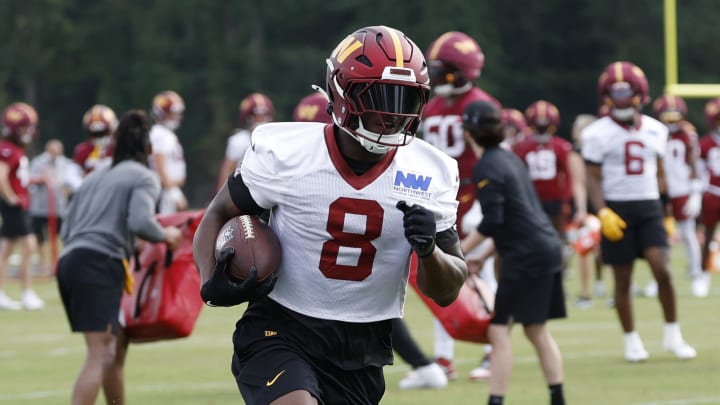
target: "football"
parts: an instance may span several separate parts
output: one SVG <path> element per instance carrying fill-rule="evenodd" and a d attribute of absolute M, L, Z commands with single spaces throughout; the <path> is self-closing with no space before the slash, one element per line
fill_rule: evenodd
<path fill-rule="evenodd" d="M 276 272 L 279 267 L 281 259 L 281 248 L 278 238 L 269 226 L 256 216 L 245 215 L 231 218 L 221 229 L 216 239 L 215 250 L 216 259 L 221 251 L 227 247 L 233 247 L 235 252 L 228 265 L 228 273 L 236 279 L 246 280 L 253 265 L 257 270 L 258 281 L 262 281 L 272 274 Z"/>

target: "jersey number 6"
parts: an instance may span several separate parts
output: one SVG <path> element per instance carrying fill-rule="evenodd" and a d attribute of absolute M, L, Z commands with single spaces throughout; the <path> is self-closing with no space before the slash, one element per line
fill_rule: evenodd
<path fill-rule="evenodd" d="M 639 175 L 643 173 L 644 169 L 644 155 L 643 150 L 644 146 L 642 142 L 636 141 L 630 141 L 625 143 L 625 169 L 627 175 Z"/>

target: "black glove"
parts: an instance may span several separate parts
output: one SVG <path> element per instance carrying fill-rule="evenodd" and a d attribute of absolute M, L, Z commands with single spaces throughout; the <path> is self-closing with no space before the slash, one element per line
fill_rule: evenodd
<path fill-rule="evenodd" d="M 405 236 L 419 257 L 427 257 L 433 253 L 435 246 L 436 225 L 433 212 L 417 204 L 409 207 L 405 201 L 399 201 L 395 206 L 405 214 L 403 218 L 405 231 Z"/>
<path fill-rule="evenodd" d="M 200 293 L 203 300 L 208 306 L 223 306 L 225 307 L 237 305 L 249 301 L 254 301 L 264 297 L 272 290 L 278 277 L 274 274 L 272 274 L 260 284 L 257 279 L 257 272 L 254 267 L 245 281 L 238 280 L 229 275 L 227 271 L 228 263 L 235 253 L 234 248 L 228 247 L 221 251 L 216 261 L 215 268 L 212 277 L 202 285 Z"/>

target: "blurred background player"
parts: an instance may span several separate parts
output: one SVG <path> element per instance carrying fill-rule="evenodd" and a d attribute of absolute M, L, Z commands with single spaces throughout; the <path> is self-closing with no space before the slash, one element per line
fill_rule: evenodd
<path fill-rule="evenodd" d="M 247 149 L 250 145 L 250 141 L 252 132 L 258 125 L 273 121 L 275 112 L 273 104 L 269 97 L 263 94 L 255 92 L 249 95 L 240 102 L 239 106 L 238 127 L 228 139 L 227 144 L 224 161 L 223 161 L 218 179 L 218 190 L 226 181 L 228 176 L 235 171 L 236 167 L 240 164 Z"/>
<path fill-rule="evenodd" d="M 474 81 L 478 79 L 484 66 L 485 58 L 482 49 L 474 39 L 463 32 L 450 31 L 441 35 L 430 44 L 426 53 L 433 95 L 425 108 L 421 124 L 423 139 L 458 161 L 460 177 L 460 187 L 457 198 L 459 203 L 457 215 L 458 232 L 462 240 L 467 231 L 462 228 L 463 217 L 469 212 L 475 201 L 475 188 L 472 181 L 472 168 L 477 158 L 471 148 L 467 146 L 463 136 L 462 121 L 462 113 L 467 104 L 476 101 L 491 101 L 501 109 L 500 103 L 492 96 L 475 85 Z M 445 368 L 450 379 L 457 375 L 453 362 L 454 352 L 454 341 L 438 321 L 434 320 L 435 337 L 434 354 L 439 364 Z"/>
<path fill-rule="evenodd" d="M 714 242 L 716 226 L 720 218 L 720 98 L 716 98 L 707 102 L 704 109 L 704 113 L 708 131 L 700 140 L 700 158 L 709 183 L 703 197 L 702 203 L 701 220 L 704 227 L 704 238 L 702 246 L 702 273 L 693 280 L 693 292 L 698 296 L 707 296 L 709 292 L 711 283 L 710 262 L 710 245 Z"/>
<path fill-rule="evenodd" d="M 563 240 L 564 230 L 569 208 L 568 196 L 571 196 L 576 208 L 574 221 L 578 222 L 582 220 L 586 214 L 586 192 L 584 182 L 584 172 L 581 159 L 574 159 L 571 143 L 556 135 L 560 122 L 559 111 L 555 105 L 545 100 L 538 100 L 526 108 L 525 117 L 529 127 L 531 135 L 515 146 L 514 150 L 527 166 L 531 179 L 542 204 L 544 212 L 549 216 L 554 227 Z"/>
<path fill-rule="evenodd" d="M 29 163 L 24 149 L 32 143 L 37 132 L 38 116 L 34 108 L 26 103 L 16 102 L 5 108 L 2 114 L 2 140 L 0 140 L 0 215 L 2 219 L 2 226 L 0 230 L 0 309 L 17 310 L 21 309 L 36 310 L 44 307 L 44 303 L 32 289 L 32 256 L 37 249 L 37 240 L 33 232 L 29 210 L 29 193 L 27 188 L 29 183 Z M 23 292 L 20 302 L 13 300 L 4 291 L 8 270 L 9 258 L 18 242 L 20 242 L 20 275 Z"/>
<path fill-rule="evenodd" d="M 592 286 L 592 294 L 597 298 L 601 298 L 605 297 L 606 291 L 603 279 L 603 267 L 599 242 L 593 247 L 592 251 L 585 254 L 578 254 L 578 267 L 580 275 L 580 293 L 575 306 L 581 308 L 590 306 L 587 301 L 591 295 L 591 267 L 594 268 L 594 282 Z M 574 151 L 578 156 L 581 152 L 582 146 L 580 135 L 583 129 L 596 120 L 597 116 L 590 114 L 578 114 L 573 122 L 572 129 L 572 139 Z M 586 206 L 589 214 L 595 215 L 597 212 L 592 205 L 588 198 Z M 587 189 L 586 179 L 583 179 L 583 186 Z M 614 306 L 614 301 L 610 303 Z"/>
<path fill-rule="evenodd" d="M 73 154 L 73 160 L 83 169 L 84 175 L 100 168 L 109 167 L 112 161 L 113 148 L 112 135 L 116 128 L 118 123 L 116 115 L 112 109 L 102 104 L 95 104 L 83 116 L 82 123 L 83 128 L 87 134 L 87 139 L 75 146 Z"/>
<path fill-rule="evenodd" d="M 153 98 L 151 114 L 155 122 L 150 132 L 150 139 L 152 146 L 151 166 L 160 178 L 162 190 L 160 200 L 158 204 L 158 214 L 168 214 L 184 210 L 188 205 L 187 199 L 181 189 L 186 179 L 186 165 L 183 148 L 175 132 L 181 124 L 185 107 L 184 101 L 176 92 L 168 90 L 159 93 Z"/>
<path fill-rule="evenodd" d="M 641 112 L 642 106 L 649 102 L 648 82 L 642 70 L 631 62 L 613 62 L 605 68 L 598 80 L 598 94 L 601 101 L 609 105 L 609 115 L 590 124 L 582 132 L 582 154 L 587 166 L 588 189 L 593 205 L 597 208 L 603 235 L 601 246 L 603 261 L 612 266 L 615 282 L 615 307 L 624 333 L 625 359 L 630 362 L 645 361 L 649 356 L 635 327 L 631 297 L 631 284 L 634 261 L 640 256 L 647 261 L 658 284 L 658 293 L 665 321 L 663 347 L 682 359 L 694 358 L 697 352 L 683 339 L 677 319 L 676 297 L 670 270 L 668 238 L 664 228 L 660 194 L 665 191 L 663 156 L 666 152 L 668 130 L 665 125 Z"/>
<path fill-rule="evenodd" d="M 529 134 L 529 129 L 524 114 L 519 110 L 512 108 L 504 108 L 502 111 L 502 118 L 505 137 L 503 142 L 512 148 L 517 144 L 523 141 Z"/>
<path fill-rule="evenodd" d="M 314 90 L 314 92 L 302 98 L 293 110 L 293 121 L 300 122 L 313 122 L 332 123 L 332 119 L 327 111 L 328 100 L 326 96 L 320 92 Z"/>
<path fill-rule="evenodd" d="M 29 211 L 31 216 L 33 229 L 38 242 L 38 265 L 40 273 L 47 275 L 54 274 L 53 268 L 54 264 L 48 257 L 50 253 L 56 253 L 59 248 L 57 236 L 64 217 L 70 195 L 75 191 L 74 186 L 80 183 L 70 179 L 76 172 L 76 164 L 70 159 L 64 155 L 64 148 L 62 142 L 57 139 L 52 139 L 46 142 L 44 152 L 31 159 L 29 166 L 31 179 L 35 179 L 29 187 L 30 197 L 30 206 Z M 56 260 L 57 256 L 52 256 L 52 260 Z"/>
<path fill-rule="evenodd" d="M 703 183 L 698 172 L 697 161 L 700 154 L 698 142 L 698 136 L 694 127 L 686 121 L 687 107 L 685 102 L 682 98 L 672 95 L 664 95 L 653 101 L 653 115 L 668 127 L 669 135 L 664 163 L 668 200 L 665 209 L 666 221 L 668 217 L 674 222 L 673 226 L 665 226 L 671 241 L 673 228 L 679 228 L 685 249 L 688 267 L 688 274 L 693 281 L 692 286 L 692 293 L 696 296 L 703 296 L 703 291 L 697 288 L 699 284 L 695 280 L 701 279 L 702 268 L 701 259 L 701 250 L 696 229 L 696 220 L 701 210 Z M 653 279 L 644 289 L 644 296 L 655 297 L 657 293 L 657 284 Z"/>

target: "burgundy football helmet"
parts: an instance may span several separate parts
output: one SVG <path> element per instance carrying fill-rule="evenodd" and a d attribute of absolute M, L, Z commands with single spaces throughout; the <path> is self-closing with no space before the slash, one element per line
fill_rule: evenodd
<path fill-rule="evenodd" d="M 654 101 L 652 106 L 655 117 L 666 125 L 671 133 L 678 132 L 681 128 L 681 123 L 685 118 L 687 114 L 687 106 L 685 102 L 681 97 L 673 95 L 664 95 L 659 97 Z"/>
<path fill-rule="evenodd" d="M 720 98 L 715 98 L 707 102 L 704 109 L 704 114 L 707 125 L 709 130 L 714 131 L 720 128 Z"/>
<path fill-rule="evenodd" d="M 528 132 L 529 128 L 522 112 L 513 108 L 506 108 L 502 110 L 502 121 L 504 125 L 505 140 L 512 145 L 515 145 L 523 140 Z"/>
<path fill-rule="evenodd" d="M 632 63 L 624 61 L 619 61 L 612 63 L 605 68 L 598 80 L 598 94 L 600 101 L 609 105 L 610 109 L 610 115 L 614 118 L 620 121 L 627 121 L 633 119 L 636 113 L 640 111 L 642 106 L 650 102 L 648 81 L 643 71 L 637 66 Z"/>
<path fill-rule="evenodd" d="M 524 131 L 528 126 L 524 116 L 522 112 L 516 109 L 512 108 L 506 108 L 502 110 L 502 120 L 505 126 L 510 126 L 514 127 L 517 131 Z"/>
<path fill-rule="evenodd" d="M 5 108 L 2 114 L 2 135 L 22 144 L 27 144 L 31 143 L 37 133 L 38 117 L 36 110 L 28 104 L 21 102 L 15 102 Z"/>
<path fill-rule="evenodd" d="M 255 92 L 251 94 L 242 100 L 239 106 L 239 128 L 248 129 L 252 129 L 259 124 L 273 121 L 275 112 L 273 104 L 269 97 L 263 94 Z"/>
<path fill-rule="evenodd" d="M 419 122 L 421 113 L 429 94 L 429 82 L 427 66 L 423 55 L 417 45 L 400 31 L 386 26 L 370 26 L 355 31 L 338 44 L 326 61 L 327 65 L 326 88 L 330 103 L 330 111 L 334 123 L 355 139 L 367 150 L 373 153 L 383 154 L 398 146 L 406 145 L 414 138 Z M 380 123 L 380 132 L 369 131 L 363 122 L 366 118 Z"/>
<path fill-rule="evenodd" d="M 90 137 L 100 137 L 108 135 L 114 132 L 118 124 L 118 120 L 113 110 L 105 105 L 97 104 L 91 107 L 84 115 L 82 121 L 83 127 Z"/>
<path fill-rule="evenodd" d="M 182 119 L 182 115 L 185 110 L 185 106 L 184 101 L 179 94 L 170 90 L 169 90 L 158 93 L 153 99 L 152 106 L 152 116 L 156 121 L 171 130 L 176 130 L 179 126 Z"/>
<path fill-rule="evenodd" d="M 332 119 L 327 111 L 328 104 L 328 100 L 326 96 L 319 92 L 314 92 L 311 94 L 306 96 L 299 101 L 293 112 L 293 120 L 303 122 L 311 122 L 332 123 Z"/>
<path fill-rule="evenodd" d="M 431 43 L 426 54 L 428 59 L 430 78 L 433 89 L 436 94 L 443 96 L 462 94 L 468 91 L 472 86 L 472 82 L 480 76 L 484 63 L 484 55 L 481 48 L 475 40 L 466 34 L 458 31 L 451 31 L 443 34 Z"/>
<path fill-rule="evenodd" d="M 560 125 L 560 118 L 559 111 L 555 105 L 545 100 L 538 100 L 527 107 L 525 114 L 525 118 L 528 125 L 535 128 L 539 132 L 544 132 L 550 129 L 554 133 Z"/>

